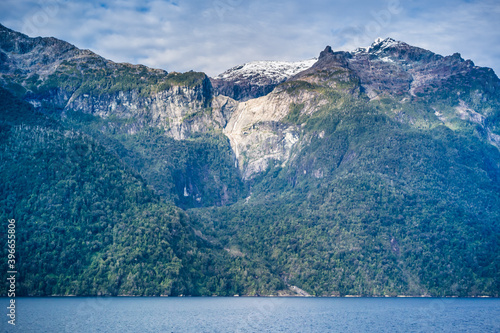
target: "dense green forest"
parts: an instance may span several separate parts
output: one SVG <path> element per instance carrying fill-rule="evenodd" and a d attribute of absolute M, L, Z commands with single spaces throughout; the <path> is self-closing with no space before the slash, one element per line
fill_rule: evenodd
<path fill-rule="evenodd" d="M 2 90 L 2 219 L 15 218 L 18 222 L 19 293 L 26 295 L 93 295 L 97 294 L 172 295 L 196 295 L 273 294 L 294 284 L 314 295 L 490 295 L 499 295 L 499 271 L 500 154 L 495 147 L 485 144 L 477 137 L 455 132 L 443 126 L 420 130 L 394 121 L 370 103 L 359 101 L 339 109 L 331 108 L 303 120 L 306 135 L 310 137 L 308 149 L 302 149 L 287 166 L 271 165 L 267 171 L 245 184 L 234 167 L 228 143 L 220 134 L 214 133 L 179 141 L 165 137 L 159 129 L 147 128 L 136 134 L 96 132 L 101 120 L 92 117 L 83 122 L 76 114 L 63 124 L 48 116 L 35 113 L 31 106 Z M 185 212 L 176 207 L 193 208 Z"/>
<path fill-rule="evenodd" d="M 125 128 L 120 127 L 120 121 L 115 122 L 77 112 L 71 112 L 66 119 L 67 125 L 95 137 L 110 150 L 120 157 L 123 162 L 143 177 L 160 197 L 182 208 L 217 206 L 231 204 L 246 196 L 246 188 L 237 170 L 234 166 L 234 159 L 228 139 L 219 131 L 195 134 L 186 140 L 176 140 L 165 135 L 164 128 L 146 127 L 133 134 L 128 134 Z"/>
<path fill-rule="evenodd" d="M 31 105 L 17 99 L 4 89 L 0 89 L 1 127 L 1 147 L 0 163 L 2 220 L 15 219 L 17 223 L 16 232 L 19 279 L 17 293 L 21 295 L 201 295 L 267 294 L 284 288 L 283 282 L 270 274 L 264 263 L 249 261 L 245 258 L 233 255 L 216 242 L 209 242 L 191 227 L 188 215 L 174 205 L 159 198 L 146 184 L 140 175 L 120 161 L 119 157 L 88 136 L 65 127 L 44 115 L 35 113 Z M 2 228 L 0 236 L 7 240 L 7 228 Z M 6 247 L 2 247 L 2 255 L 6 257 Z M 7 271 L 5 261 L 1 265 Z"/>
<path fill-rule="evenodd" d="M 278 85 L 269 98 L 241 103 L 220 95 L 204 72 L 169 73 L 139 65 L 118 64 L 55 39 L 30 38 L 0 26 L 0 209 L 2 245 L 8 238 L 7 220 L 16 219 L 17 296 L 68 295 L 296 295 L 296 287 L 314 296 L 382 296 L 409 295 L 444 296 L 500 296 L 500 81 L 491 69 L 477 67 L 457 56 L 444 57 L 402 43 L 365 54 L 334 52 L 328 46 L 313 67 Z M 235 127 L 240 118 L 245 125 L 235 137 L 227 133 L 228 123 Z M 245 174 L 249 159 L 265 169 Z M 7 295 L 7 281 L 0 288 L 0 295 Z M 7 246 L 1 246 L 0 255 L 7 259 Z M 7 260 L 1 261 L 0 270 L 7 271 Z M 406 80 L 418 69 L 415 82 Z M 276 112 L 270 117 L 262 111 Z"/>
<path fill-rule="evenodd" d="M 302 150 L 289 167 L 272 166 L 253 183 L 251 200 L 228 207 L 192 210 L 197 228 L 250 256 L 268 258 L 275 270 L 288 283 L 298 286 L 315 295 L 395 295 L 399 294 L 422 295 L 452 295 L 469 296 L 481 294 L 498 295 L 500 278 L 499 242 L 500 200 L 500 154 L 496 148 L 485 144 L 477 138 L 460 135 L 443 126 L 424 131 L 416 130 L 392 121 L 367 105 L 358 105 L 346 114 L 345 108 L 317 116 L 324 119 L 310 119 L 308 124 L 317 131 L 326 131 L 324 138 L 313 134 L 308 150 Z"/>

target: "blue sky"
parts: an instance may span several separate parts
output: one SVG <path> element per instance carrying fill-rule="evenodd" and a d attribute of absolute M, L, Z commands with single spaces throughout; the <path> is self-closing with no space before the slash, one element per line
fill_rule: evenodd
<path fill-rule="evenodd" d="M 500 4 L 498 0 L 334 0 L 283 1 L 245 0 L 171 0 L 100 0 L 75 1 L 63 0 L 1 0 L 0 5 L 0 24 L 32 36 L 51 36 L 68 41 L 80 48 L 89 49 L 113 61 L 139 63 L 169 71 L 203 71 L 212 76 L 238 64 L 254 60 L 300 60 L 314 57 L 329 44 L 335 50 L 352 50 L 360 46 L 367 46 L 378 37 L 390 37 L 446 55 L 458 52 L 466 59 L 471 59 L 478 65 L 493 68 L 498 75 L 500 71 Z"/>

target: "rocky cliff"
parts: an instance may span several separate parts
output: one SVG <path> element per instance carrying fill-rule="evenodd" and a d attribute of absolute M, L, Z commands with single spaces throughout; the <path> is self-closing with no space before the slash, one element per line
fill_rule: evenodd
<path fill-rule="evenodd" d="M 458 296 L 499 295 L 500 145 L 500 81 L 491 69 L 479 67 L 457 55 L 444 56 L 391 39 L 378 39 L 370 47 L 346 53 L 326 46 L 317 59 L 298 63 L 256 62 L 236 67 L 212 79 L 199 72 L 176 73 L 137 65 L 116 63 L 53 38 L 31 38 L 0 26 L 0 185 L 2 217 L 19 219 L 19 252 L 23 259 L 20 286 L 23 295 L 117 295 L 235 295 L 282 294 L 287 285 L 305 295 L 415 295 Z"/>
<path fill-rule="evenodd" d="M 496 105 L 500 88 L 498 79 L 492 70 L 475 66 L 472 61 L 463 59 L 457 54 L 445 57 L 389 38 L 376 40 L 370 47 L 351 52 L 333 51 L 329 46 L 315 59 L 296 62 L 257 61 L 232 68 L 214 78 L 208 78 L 203 72 L 172 73 L 139 65 L 118 64 L 54 38 L 30 38 L 1 26 L 0 54 L 1 64 L 0 79 L 6 87 L 22 96 L 40 110 L 65 114 L 69 111 L 76 111 L 106 119 L 108 130 L 133 134 L 148 126 L 162 128 L 167 136 L 177 139 L 185 139 L 195 134 L 221 130 L 229 139 L 244 179 L 249 179 L 266 168 L 270 161 L 287 162 L 294 147 L 301 136 L 301 123 L 323 107 L 343 104 L 348 99 L 368 99 L 386 110 L 388 116 L 414 126 L 432 127 L 441 124 L 453 129 L 468 127 L 470 123 L 478 126 L 477 135 L 496 146 L 500 141 Z M 444 108 L 443 97 L 451 101 Z"/>
<path fill-rule="evenodd" d="M 68 43 L 52 38 L 32 38 L 0 26 L 0 57 L 1 63 L 0 80 L 4 85 L 31 103 L 38 109 L 44 112 L 56 112 L 64 115 L 69 111 L 76 111 L 110 120 L 110 126 L 120 127 L 123 132 L 134 133 L 146 126 L 164 127 L 166 135 L 179 139 L 189 137 L 192 133 L 205 132 L 215 129 L 221 129 L 227 122 L 229 108 L 225 108 L 226 97 L 213 97 L 213 89 L 209 79 L 205 74 L 192 72 L 180 73 L 148 68 L 144 66 L 109 61 L 87 50 L 81 50 Z"/>
<path fill-rule="evenodd" d="M 500 87 L 499 81 L 492 69 L 475 66 L 472 61 L 462 59 L 459 54 L 444 57 L 423 49 L 387 38 L 375 41 L 370 48 L 357 50 L 353 52 L 335 52 L 329 47 L 322 51 L 317 62 L 307 69 L 292 76 L 266 96 L 240 103 L 227 125 L 224 132 L 230 139 L 244 175 L 247 178 L 266 168 L 269 160 L 287 161 L 294 145 L 300 136 L 300 119 L 304 122 L 311 115 L 325 105 L 338 106 L 348 99 L 368 99 L 387 109 L 388 116 L 416 127 L 433 127 L 442 124 L 452 129 L 468 127 L 471 123 L 479 127 L 475 134 L 491 144 L 498 146 L 499 137 L 497 116 Z M 294 114 L 299 123 L 292 124 L 284 119 Z M 451 109 L 449 104 L 443 105 L 442 97 L 451 101 Z M 391 104 L 390 111 L 386 104 Z"/>

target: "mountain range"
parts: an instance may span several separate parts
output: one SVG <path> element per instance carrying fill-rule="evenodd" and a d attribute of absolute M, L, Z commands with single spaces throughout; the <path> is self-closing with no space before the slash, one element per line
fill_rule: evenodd
<path fill-rule="evenodd" d="M 317 58 L 298 62 L 258 61 L 236 66 L 213 78 L 199 72 L 180 73 L 112 61 L 54 38 L 31 38 L 0 25 L 0 213 L 3 220 L 16 219 L 18 295 L 175 295 L 454 296 L 500 296 L 500 81 L 492 69 L 477 66 L 459 55 L 444 56 L 389 38 L 376 40 L 371 46 L 350 52 L 325 48 Z M 7 228 L 0 235 L 7 240 Z"/>

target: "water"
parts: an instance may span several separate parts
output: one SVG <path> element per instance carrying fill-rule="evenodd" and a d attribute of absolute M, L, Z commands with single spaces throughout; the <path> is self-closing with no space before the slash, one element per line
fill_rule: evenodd
<path fill-rule="evenodd" d="M 3 332 L 165 332 L 500 332 L 500 299 L 380 298 L 222 298 L 215 297 L 199 298 L 137 298 L 131 297 L 93 298 L 66 297 L 68 298 L 16 298 L 16 327 L 7 324 L 7 298 L 0 299 L 1 308 L 5 309 L 0 326 Z"/>

